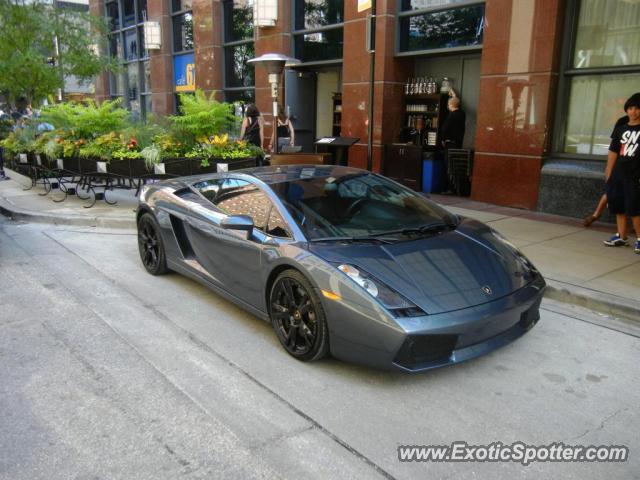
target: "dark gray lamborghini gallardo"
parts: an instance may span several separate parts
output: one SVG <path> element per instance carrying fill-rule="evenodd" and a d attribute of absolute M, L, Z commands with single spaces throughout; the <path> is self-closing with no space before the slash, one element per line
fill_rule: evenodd
<path fill-rule="evenodd" d="M 425 197 L 379 175 L 348 167 L 295 165 L 178 178 L 146 186 L 142 189 L 137 216 L 139 252 L 147 272 L 156 275 L 172 270 L 195 279 L 259 317 L 271 322 L 279 341 L 288 353 L 300 360 L 316 360 L 330 353 L 339 359 L 380 368 L 420 371 L 468 360 L 505 345 L 528 331 L 539 320 L 539 307 L 545 286 L 542 276 L 519 250 L 485 224 L 449 213 Z"/>

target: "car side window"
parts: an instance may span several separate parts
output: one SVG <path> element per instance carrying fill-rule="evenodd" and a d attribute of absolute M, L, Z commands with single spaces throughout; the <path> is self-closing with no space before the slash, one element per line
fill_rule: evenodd
<path fill-rule="evenodd" d="M 252 217 L 255 228 L 265 231 L 269 214 L 271 203 L 267 195 L 256 186 L 247 181 L 239 179 L 229 178 L 224 180 L 214 202 L 217 207 L 224 213 L 228 215 L 246 215 Z"/>
<path fill-rule="evenodd" d="M 193 187 L 199 191 L 206 199 L 215 204 L 216 197 L 221 187 L 223 180 L 217 179 L 209 179 L 193 184 Z"/>
<path fill-rule="evenodd" d="M 285 221 L 275 206 L 272 206 L 270 211 L 268 223 L 266 233 L 272 236 L 279 237 L 290 238 L 291 234 L 287 225 Z"/>

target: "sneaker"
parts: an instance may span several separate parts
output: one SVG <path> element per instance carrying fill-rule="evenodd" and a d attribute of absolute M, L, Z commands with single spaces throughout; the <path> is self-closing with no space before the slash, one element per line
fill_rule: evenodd
<path fill-rule="evenodd" d="M 617 233 L 608 240 L 605 240 L 604 243 L 607 246 L 617 247 L 620 246 L 627 246 L 628 244 L 628 240 L 626 239 L 622 239 L 618 233 Z"/>
<path fill-rule="evenodd" d="M 636 254 L 640 254 L 640 240 L 638 240 L 635 242 L 634 251 Z"/>

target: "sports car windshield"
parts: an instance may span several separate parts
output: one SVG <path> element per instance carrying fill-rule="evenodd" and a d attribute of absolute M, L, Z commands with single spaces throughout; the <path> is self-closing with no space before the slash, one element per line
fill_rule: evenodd
<path fill-rule="evenodd" d="M 272 189 L 279 197 L 309 241 L 340 239 L 361 240 L 376 239 L 383 241 L 404 236 L 434 232 L 446 228 L 453 228 L 457 222 L 457 218 L 421 195 L 394 183 L 378 175 L 370 173 L 359 173 L 340 176 L 331 176 L 294 179 L 279 183 L 271 184 Z"/>

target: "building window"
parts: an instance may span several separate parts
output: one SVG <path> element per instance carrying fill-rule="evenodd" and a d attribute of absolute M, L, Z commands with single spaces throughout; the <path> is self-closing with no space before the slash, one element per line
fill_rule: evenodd
<path fill-rule="evenodd" d="M 194 46 L 193 41 L 193 21 L 192 14 L 189 12 L 184 13 L 173 16 L 172 20 L 173 24 L 173 49 L 175 53 L 193 50 Z"/>
<path fill-rule="evenodd" d="M 574 37 L 566 39 L 570 49 L 563 74 L 567 103 L 562 105 L 566 115 L 558 141 L 558 149 L 560 153 L 592 156 L 596 158 L 603 158 L 607 154 L 613 127 L 617 119 L 624 115 L 623 106 L 626 99 L 639 90 L 640 78 L 640 2 L 630 2 L 626 0 L 582 0 L 571 5 L 570 18 L 575 22 Z"/>
<path fill-rule="evenodd" d="M 332 25 L 342 24 L 344 21 L 344 4 L 343 0 L 296 0 L 295 25 L 296 30 L 311 30 Z"/>
<path fill-rule="evenodd" d="M 294 55 L 304 63 L 332 61 L 341 61 L 343 56 L 343 38 L 344 0 L 295 0 L 295 8 Z"/>
<path fill-rule="evenodd" d="M 193 93 L 195 90 L 195 62 L 193 50 L 194 50 L 193 29 L 192 0 L 172 0 L 171 4 L 172 8 L 173 52 L 173 68 L 174 90 L 180 93 Z M 176 113 L 180 113 L 180 109 L 181 105 L 178 93 L 176 92 L 174 104 Z"/>
<path fill-rule="evenodd" d="M 125 60 L 136 60 L 138 57 L 138 34 L 135 28 L 133 28 L 124 32 L 125 52 Z"/>
<path fill-rule="evenodd" d="M 225 0 L 223 5 L 224 29 L 224 45 L 225 67 L 224 83 L 225 101 L 230 102 L 255 103 L 255 86 L 254 67 L 246 62 L 255 56 L 253 21 L 253 0 Z"/>
<path fill-rule="evenodd" d="M 471 2 L 468 0 L 401 0 L 401 11 L 416 10 L 423 10 L 429 8 L 446 8 L 454 6 L 461 4 L 467 4 Z"/>
<path fill-rule="evenodd" d="M 118 4 L 117 2 L 110 2 L 106 4 L 106 15 L 110 31 L 114 31 L 120 29 L 120 24 Z"/>
<path fill-rule="evenodd" d="M 147 0 L 138 0 L 138 19 L 141 21 L 145 21 L 148 17 L 147 4 Z"/>
<path fill-rule="evenodd" d="M 245 41 L 249 40 L 253 41 L 254 30 L 253 29 L 253 0 L 226 0 L 224 8 L 224 14 L 225 42 Z"/>
<path fill-rule="evenodd" d="M 121 0 L 122 12 L 122 19 L 123 27 L 131 26 L 136 24 L 136 17 L 134 3 L 135 5 L 135 0 Z"/>
<path fill-rule="evenodd" d="M 148 78 L 140 73 L 145 71 L 145 65 L 148 65 L 148 52 L 144 46 L 142 23 L 146 18 L 147 0 L 119 0 L 107 2 L 105 6 L 105 15 L 108 19 L 110 32 L 107 40 L 109 55 L 120 62 L 123 72 L 109 74 L 109 90 L 112 98 L 123 98 L 125 106 L 131 110 L 135 117 L 144 117 L 151 112 L 145 108 L 151 104 L 140 97 L 144 93 L 150 93 L 151 89 L 147 82 Z"/>
<path fill-rule="evenodd" d="M 189 10 L 192 10 L 192 0 L 172 0 L 172 12 L 177 12 Z"/>
<path fill-rule="evenodd" d="M 436 50 L 468 48 L 476 48 L 482 45 L 484 25 L 484 4 L 479 4 L 449 8 L 453 5 L 464 3 L 460 0 L 439 1 L 435 0 L 430 1 L 406 0 L 402 4 L 403 11 L 399 17 L 400 43 L 399 48 L 400 52 L 432 51 Z"/>

